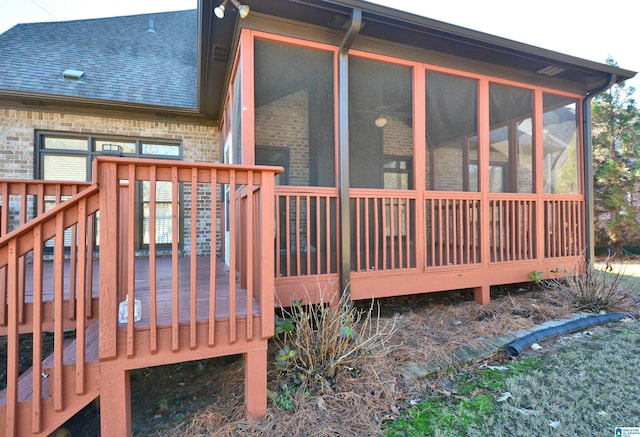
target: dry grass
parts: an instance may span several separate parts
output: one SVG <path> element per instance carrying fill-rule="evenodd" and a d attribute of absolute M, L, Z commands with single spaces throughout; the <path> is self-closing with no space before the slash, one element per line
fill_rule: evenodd
<path fill-rule="evenodd" d="M 637 357 L 640 352 L 640 324 L 630 321 L 628 323 L 607 328 L 593 328 L 588 335 L 579 334 L 566 338 L 570 347 L 557 346 L 543 355 L 533 355 L 532 369 L 525 373 L 507 373 L 508 377 L 501 392 L 509 392 L 512 396 L 505 402 L 500 403 L 497 411 L 483 415 L 483 422 L 468 429 L 468 436 L 516 435 L 613 436 L 617 426 L 635 427 L 640 423 L 640 402 L 637 394 L 638 384 Z"/>
<path fill-rule="evenodd" d="M 466 301 L 451 305 L 436 304 L 420 307 L 400 315 L 397 324 L 397 333 L 394 337 L 396 355 L 399 361 L 430 362 L 447 362 L 453 365 L 453 354 L 458 348 L 476 344 L 481 337 L 488 338 L 506 333 L 529 329 L 537 323 L 568 316 L 572 310 L 565 306 L 559 306 L 543 299 L 539 292 L 530 291 L 526 293 L 511 293 L 497 299 L 493 299 L 489 305 L 481 306 L 472 301 Z"/>
<path fill-rule="evenodd" d="M 568 272 L 563 279 L 551 279 L 543 282 L 549 299 L 568 305 L 580 311 L 588 311 L 596 313 L 603 311 L 610 312 L 616 312 L 633 313 L 638 312 L 633 299 L 637 294 L 637 290 L 626 281 L 625 267 L 618 265 L 614 271 L 611 258 L 606 258 L 600 267 L 596 266 L 586 266 L 584 273 Z"/>
<path fill-rule="evenodd" d="M 487 337 L 530 328 L 536 323 L 567 316 L 572 309 L 546 300 L 540 291 L 509 287 L 510 293 L 504 290 L 493 290 L 492 302 L 484 307 L 472 302 L 472 292 L 453 292 L 379 300 L 380 316 L 373 314 L 372 324 L 396 323 L 393 335 L 383 342 L 386 352 L 364 354 L 372 358 L 359 361 L 357 371 L 352 372 L 344 368 L 336 374 L 334 379 L 328 378 L 314 385 L 313 389 L 289 390 L 291 409 L 285 411 L 275 399 L 275 394 L 282 393 L 283 385 L 291 389 L 290 375 L 274 364 L 279 347 L 273 342 L 269 386 L 273 395 L 265 418 L 259 422 L 246 419 L 244 409 L 242 368 L 221 369 L 219 398 L 197 413 L 189 417 L 176 427 L 159 434 L 175 436 L 245 436 L 259 435 L 282 436 L 371 436 L 380 434 L 383 424 L 396 419 L 408 405 L 410 399 L 423 397 L 429 390 L 424 381 L 416 381 L 401 372 L 402 364 L 409 362 L 434 363 L 453 362 L 453 353 L 457 348 L 475 343 L 479 337 Z M 359 304 L 354 309 L 370 308 L 368 304 Z"/>

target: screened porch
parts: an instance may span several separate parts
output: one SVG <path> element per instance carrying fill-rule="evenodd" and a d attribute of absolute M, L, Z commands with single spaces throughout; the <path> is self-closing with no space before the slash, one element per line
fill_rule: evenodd
<path fill-rule="evenodd" d="M 336 47 L 286 38 L 244 29 L 237 68 L 227 101 L 223 139 L 234 151 L 228 155 L 241 162 L 281 166 L 286 170 L 276 178 L 275 259 L 276 295 L 282 304 L 305 297 L 316 299 L 318 290 L 349 288 L 354 299 L 474 287 L 478 301 L 488 301 L 489 285 L 525 281 L 533 271 L 568 271 L 581 261 L 586 242 L 583 186 L 580 96 L 498 78 L 352 50 L 344 63 Z M 254 109 L 251 114 L 237 112 L 238 103 Z M 341 94 L 338 88 L 346 83 L 348 92 Z"/>

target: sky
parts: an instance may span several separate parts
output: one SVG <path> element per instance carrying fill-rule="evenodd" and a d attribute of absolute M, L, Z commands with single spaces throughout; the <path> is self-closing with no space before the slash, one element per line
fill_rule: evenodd
<path fill-rule="evenodd" d="M 637 41 L 637 0 L 619 0 L 614 3 L 591 0 L 532 0 L 528 1 L 498 0 L 373 0 L 373 2 L 471 29 L 598 62 L 604 62 L 609 55 L 623 68 L 640 72 L 640 51 Z M 195 9 L 198 0 L 0 0 L 0 34 L 18 23 L 80 19 L 176 10 Z M 630 80 L 627 84 L 640 89 L 640 77 Z M 640 101 L 640 90 L 634 97 Z"/>

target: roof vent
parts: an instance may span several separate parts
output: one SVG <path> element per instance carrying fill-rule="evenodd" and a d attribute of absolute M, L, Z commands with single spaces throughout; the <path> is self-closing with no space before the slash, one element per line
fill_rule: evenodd
<path fill-rule="evenodd" d="M 62 76 L 64 79 L 75 80 L 82 80 L 85 78 L 85 74 L 83 71 L 72 69 L 67 69 L 63 71 Z"/>
<path fill-rule="evenodd" d="M 546 75 L 550 76 L 554 76 L 566 70 L 563 68 L 551 65 L 549 65 L 537 71 L 537 73 L 545 74 Z"/>
<path fill-rule="evenodd" d="M 155 33 L 156 31 L 154 25 L 154 21 L 153 19 L 149 19 L 149 25 L 148 32 L 151 33 Z"/>

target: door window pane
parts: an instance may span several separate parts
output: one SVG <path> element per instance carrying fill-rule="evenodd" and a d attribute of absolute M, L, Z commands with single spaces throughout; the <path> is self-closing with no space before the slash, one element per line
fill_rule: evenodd
<path fill-rule="evenodd" d="M 155 211 L 156 217 L 155 222 L 156 244 L 171 244 L 172 240 L 173 221 L 172 220 L 172 183 L 164 181 L 156 181 L 156 206 Z M 150 241 L 149 234 L 150 212 L 150 183 L 143 180 L 142 185 L 143 222 L 142 229 L 142 243 L 147 246 Z"/>
<path fill-rule="evenodd" d="M 176 157 L 180 155 L 180 146 L 175 144 L 168 144 L 148 143 L 142 142 L 142 154 L 147 155 L 159 155 Z"/>
<path fill-rule="evenodd" d="M 81 150 L 88 151 L 88 143 L 87 138 L 70 138 L 60 137 L 48 136 L 44 137 L 43 148 L 48 149 L 76 150 Z"/>
<path fill-rule="evenodd" d="M 50 154 L 43 157 L 44 167 L 43 178 L 46 180 L 83 181 L 87 181 L 88 177 L 87 172 L 87 156 L 55 155 L 50 155 Z"/>
<path fill-rule="evenodd" d="M 118 140 L 95 140 L 95 149 L 97 152 L 110 151 L 114 151 L 118 150 L 123 153 L 128 154 L 133 154 L 137 152 L 136 147 L 136 142 L 130 142 Z"/>

